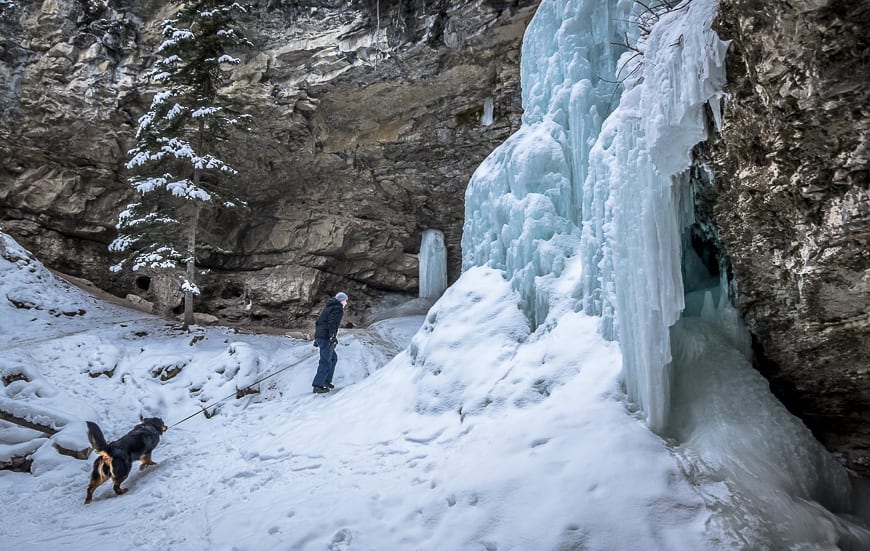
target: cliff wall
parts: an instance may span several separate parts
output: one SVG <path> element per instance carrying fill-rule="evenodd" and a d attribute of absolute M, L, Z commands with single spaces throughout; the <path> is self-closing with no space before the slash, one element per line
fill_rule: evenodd
<path fill-rule="evenodd" d="M 205 212 L 201 234 L 216 245 L 200 254 L 202 296 L 195 308 L 228 322 L 293 325 L 339 288 L 351 294 L 357 314 L 382 293 L 417 293 L 420 234 L 430 227 L 445 233 L 451 278 L 458 276 L 465 185 L 476 166 L 517 127 L 520 119 L 519 60 L 523 33 L 537 1 L 292 1 L 256 1 L 246 31 L 256 46 L 246 53 L 229 86 L 256 119 L 256 131 L 230 146 L 223 156 L 242 172 L 237 182 L 250 206 L 248 210 Z M 137 122 L 154 90 L 140 75 L 154 60 L 160 22 L 171 15 L 169 4 L 153 0 L 0 2 L 0 158 L 7 159 L 0 170 L 0 216 L 4 229 L 55 269 L 84 278 L 121 296 L 132 292 L 155 304 L 158 312 L 177 310 L 182 300 L 174 278 L 158 274 L 111 274 L 108 250 L 118 213 L 131 199 L 123 167 Z M 492 102 L 492 123 L 483 118 L 485 105 Z"/>
<path fill-rule="evenodd" d="M 728 93 L 724 130 L 713 151 L 717 167 L 714 218 L 732 263 L 742 312 L 755 339 L 758 367 L 770 379 L 772 391 L 813 430 L 817 437 L 855 470 L 870 475 L 870 187 L 868 173 L 870 121 L 870 43 L 870 3 L 839 0 L 722 0 L 718 24 L 720 37 L 733 40 L 728 53 Z"/>

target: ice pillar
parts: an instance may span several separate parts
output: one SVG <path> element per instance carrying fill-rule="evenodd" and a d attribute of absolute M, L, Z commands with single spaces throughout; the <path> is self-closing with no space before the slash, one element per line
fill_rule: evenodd
<path fill-rule="evenodd" d="M 423 231 L 419 257 L 419 296 L 425 298 L 439 298 L 447 288 L 447 268 L 446 249 L 443 232 L 433 229 Z"/>
<path fill-rule="evenodd" d="M 494 108 L 494 102 L 492 97 L 487 97 L 484 102 L 483 112 L 481 116 L 480 124 L 483 126 L 489 126 L 493 124 Z"/>

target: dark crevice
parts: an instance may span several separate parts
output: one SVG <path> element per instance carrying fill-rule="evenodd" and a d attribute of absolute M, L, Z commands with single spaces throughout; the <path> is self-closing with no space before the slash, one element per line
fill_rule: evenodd
<path fill-rule="evenodd" d="M 135 284 L 137 288 L 143 291 L 149 291 L 151 284 L 151 278 L 148 276 L 138 276 L 135 280 Z"/>

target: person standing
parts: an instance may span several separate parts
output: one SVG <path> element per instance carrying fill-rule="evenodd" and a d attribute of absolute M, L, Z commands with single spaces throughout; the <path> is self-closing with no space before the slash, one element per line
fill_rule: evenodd
<path fill-rule="evenodd" d="M 337 334 L 343 314 L 348 302 L 348 296 L 343 292 L 339 292 L 327 301 L 315 324 L 314 346 L 320 348 L 320 358 L 316 374 L 312 383 L 314 393 L 325 393 L 334 388 L 332 381 L 338 357 L 335 349 L 338 342 Z"/>

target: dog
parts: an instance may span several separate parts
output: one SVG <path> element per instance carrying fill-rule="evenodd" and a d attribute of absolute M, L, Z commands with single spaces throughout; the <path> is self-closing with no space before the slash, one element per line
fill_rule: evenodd
<path fill-rule="evenodd" d="M 89 421 L 86 423 L 88 428 L 88 437 L 92 447 L 98 455 L 94 462 L 85 502 L 86 505 L 92 501 L 94 491 L 102 484 L 111 478 L 114 484 L 113 490 L 119 495 L 126 493 L 127 489 L 121 488 L 121 483 L 129 476 L 134 461 L 140 460 L 140 470 L 148 466 L 157 464 L 151 459 L 151 454 L 159 442 L 161 436 L 168 428 L 160 418 L 153 417 L 144 419 L 124 436 L 108 444 L 101 430 L 97 424 Z"/>

